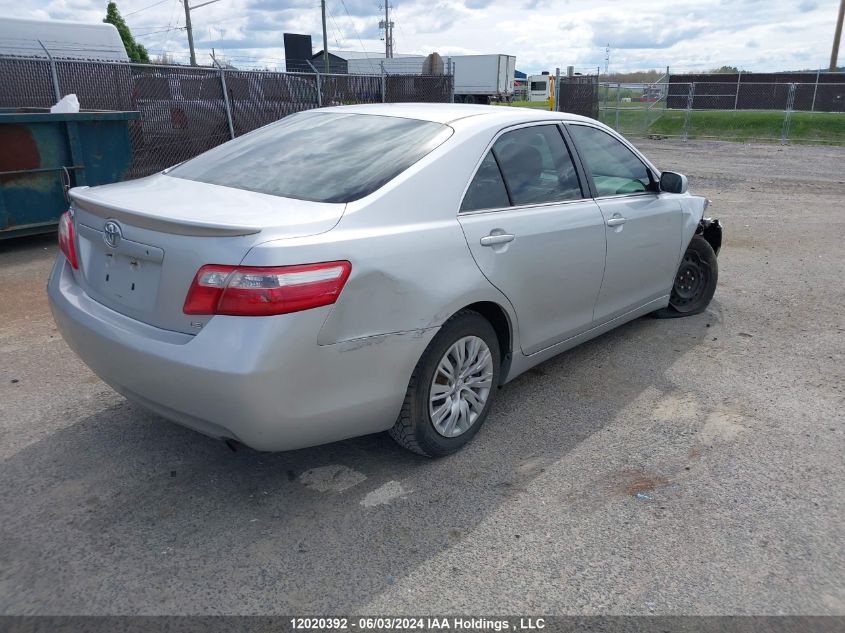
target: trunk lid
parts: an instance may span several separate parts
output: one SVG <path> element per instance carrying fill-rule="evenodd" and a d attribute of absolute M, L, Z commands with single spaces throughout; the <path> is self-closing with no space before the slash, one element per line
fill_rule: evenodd
<path fill-rule="evenodd" d="M 346 205 L 302 201 L 170 177 L 164 173 L 146 178 L 93 188 L 77 188 L 70 191 L 77 230 L 80 267 L 75 273 L 77 281 L 93 299 L 120 313 L 159 328 L 196 334 L 211 317 L 183 314 L 182 308 L 194 275 L 205 264 L 238 265 L 253 246 L 268 240 L 310 236 L 328 231 L 336 225 Z M 282 264 L 308 262 L 278 262 Z"/>

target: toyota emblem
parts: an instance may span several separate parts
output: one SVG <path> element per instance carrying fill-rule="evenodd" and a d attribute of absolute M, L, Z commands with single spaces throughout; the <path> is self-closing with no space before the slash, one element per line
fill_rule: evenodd
<path fill-rule="evenodd" d="M 116 248 L 122 238 L 122 232 L 120 227 L 117 222 L 110 220 L 104 224 L 104 240 L 109 247 Z"/>

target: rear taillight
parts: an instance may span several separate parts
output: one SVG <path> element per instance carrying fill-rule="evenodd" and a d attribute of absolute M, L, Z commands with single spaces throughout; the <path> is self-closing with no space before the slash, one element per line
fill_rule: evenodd
<path fill-rule="evenodd" d="M 73 215 L 70 209 L 60 217 L 58 229 L 58 240 L 61 251 L 74 269 L 78 269 L 78 262 L 76 250 L 73 220 Z"/>
<path fill-rule="evenodd" d="M 335 303 L 351 272 L 351 264 L 346 260 L 325 263 L 277 267 L 243 267 L 216 265 L 204 265 L 196 275 L 187 296 L 183 309 L 183 313 L 202 315 L 267 316 L 301 311 Z"/>

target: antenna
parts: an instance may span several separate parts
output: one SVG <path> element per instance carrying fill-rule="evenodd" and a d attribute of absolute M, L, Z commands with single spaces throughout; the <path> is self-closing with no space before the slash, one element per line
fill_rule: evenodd
<path fill-rule="evenodd" d="M 385 31 L 384 39 L 385 43 L 385 58 L 393 58 L 393 34 L 394 22 L 390 21 L 389 12 L 392 7 L 389 4 L 388 0 L 385 0 L 384 6 L 385 18 L 379 22 L 379 28 Z"/>
<path fill-rule="evenodd" d="M 610 54 L 611 48 L 609 42 L 606 47 L 605 54 L 606 52 L 605 59 L 605 75 L 609 75 Z"/>

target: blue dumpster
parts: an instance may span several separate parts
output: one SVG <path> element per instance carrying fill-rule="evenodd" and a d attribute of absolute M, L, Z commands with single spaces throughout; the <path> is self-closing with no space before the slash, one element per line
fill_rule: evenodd
<path fill-rule="evenodd" d="M 26 108 L 0 108 L 0 238 L 52 231 L 60 216 L 68 207 L 65 186 L 96 185 L 120 181 L 132 163 L 132 152 L 129 134 L 129 122 L 139 118 L 139 112 L 103 111 L 83 111 L 76 113 L 50 113 L 48 109 Z"/>

